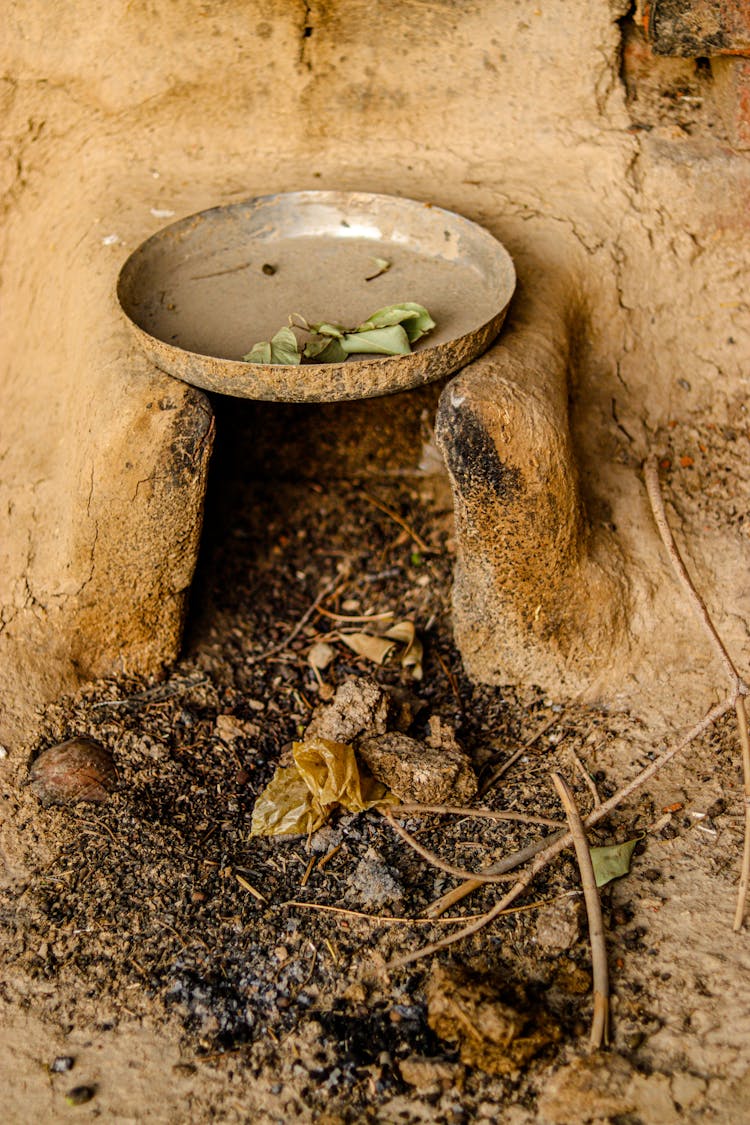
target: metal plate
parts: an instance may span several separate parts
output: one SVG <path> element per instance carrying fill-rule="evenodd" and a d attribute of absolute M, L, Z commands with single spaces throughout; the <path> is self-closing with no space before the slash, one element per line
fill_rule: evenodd
<path fill-rule="evenodd" d="M 144 351 L 156 366 L 183 381 L 214 392 L 255 399 L 307 402 L 365 398 L 408 389 L 450 374 L 483 352 L 499 332 L 516 283 L 513 262 L 504 247 L 485 229 L 454 213 L 412 200 L 376 194 L 308 191 L 267 196 L 201 212 L 168 226 L 144 242 L 127 260 L 118 279 L 117 294 L 122 308 Z M 377 309 L 401 301 L 415 301 L 427 306 L 438 327 L 416 345 L 412 355 L 392 357 L 353 357 L 341 364 L 270 365 L 245 363 L 240 359 L 257 341 L 269 339 L 296 312 L 312 323 L 326 320 L 355 325 Z M 389 260 L 392 268 L 371 280 L 375 257 Z"/>

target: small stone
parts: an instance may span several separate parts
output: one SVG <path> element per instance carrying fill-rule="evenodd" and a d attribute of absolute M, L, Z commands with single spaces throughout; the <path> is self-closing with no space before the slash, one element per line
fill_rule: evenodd
<path fill-rule="evenodd" d="M 49 1067 L 50 1073 L 65 1073 L 71 1070 L 75 1063 L 75 1059 L 70 1056 L 57 1056 L 52 1062 Z"/>
<path fill-rule="evenodd" d="M 45 750 L 32 764 L 29 771 L 30 787 L 45 807 L 55 804 L 72 804 L 79 801 L 98 803 L 105 802 L 118 780 L 113 758 L 110 752 L 97 742 L 89 738 L 81 737 L 69 740 Z"/>
<path fill-rule="evenodd" d="M 560 902 L 541 909 L 537 915 L 536 934 L 538 946 L 546 953 L 557 954 L 564 952 L 576 944 L 580 935 L 581 921 L 581 902 L 577 899 L 566 899 Z"/>
<path fill-rule="evenodd" d="M 233 715 L 228 713 L 224 713 L 216 715 L 215 726 L 215 733 L 220 740 L 230 747 L 238 740 L 246 736 L 247 732 L 245 723 Z"/>
<path fill-rule="evenodd" d="M 423 804 L 446 804 L 467 805 L 477 793 L 477 780 L 469 759 L 457 746 L 449 748 L 433 748 L 404 734 L 392 732 L 365 739 L 357 744 L 357 753 L 375 778 L 383 783 L 402 801 Z"/>
<path fill-rule="evenodd" d="M 95 1095 L 97 1089 L 93 1086 L 80 1085 L 73 1088 L 65 1095 L 65 1100 L 72 1106 L 77 1106 L 89 1102 Z"/>

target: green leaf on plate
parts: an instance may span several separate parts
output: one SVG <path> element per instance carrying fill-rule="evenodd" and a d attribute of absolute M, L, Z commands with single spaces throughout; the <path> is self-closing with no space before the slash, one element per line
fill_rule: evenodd
<path fill-rule="evenodd" d="M 337 363 L 346 361 L 347 354 L 338 338 L 322 337 L 318 339 L 311 339 L 305 346 L 303 354 L 306 359 L 313 359 L 319 363 Z"/>
<path fill-rule="evenodd" d="M 347 354 L 377 354 L 390 355 L 409 354 L 411 350 L 408 336 L 402 326 L 397 323 L 389 326 L 377 328 L 370 331 L 359 331 L 346 334 L 339 343 Z"/>
<path fill-rule="evenodd" d="M 296 337 L 290 327 L 282 327 L 272 338 L 270 342 L 261 342 L 254 345 L 250 352 L 243 356 L 244 362 L 278 365 L 300 365 L 301 357 Z"/>
<path fill-rule="evenodd" d="M 621 844 L 589 848 L 597 887 L 601 887 L 613 880 L 629 873 L 632 855 L 639 838 L 625 842 Z"/>
<path fill-rule="evenodd" d="M 398 324 L 402 324 L 410 342 L 414 342 L 430 331 L 436 326 L 434 321 L 425 307 L 413 302 L 402 302 L 398 304 L 387 306 L 375 312 L 364 322 L 358 326 L 357 331 L 362 332 Z"/>

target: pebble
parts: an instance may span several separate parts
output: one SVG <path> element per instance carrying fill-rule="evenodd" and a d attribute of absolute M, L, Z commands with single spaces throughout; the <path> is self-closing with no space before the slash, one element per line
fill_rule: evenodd
<path fill-rule="evenodd" d="M 50 1063 L 49 1067 L 50 1073 L 64 1073 L 70 1071 L 73 1067 L 75 1063 L 75 1059 L 70 1056 L 58 1056 Z"/>
<path fill-rule="evenodd" d="M 72 1106 L 76 1106 L 84 1104 L 88 1102 L 95 1096 L 96 1090 L 93 1086 L 80 1085 L 73 1088 L 65 1095 L 65 1100 Z"/>

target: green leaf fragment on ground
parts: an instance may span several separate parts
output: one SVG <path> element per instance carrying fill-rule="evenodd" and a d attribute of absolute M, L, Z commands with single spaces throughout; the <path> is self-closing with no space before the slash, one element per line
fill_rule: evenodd
<path fill-rule="evenodd" d="M 638 842 L 638 838 L 620 844 L 589 848 L 597 887 L 601 887 L 613 880 L 629 873 L 632 856 L 635 847 Z"/>

